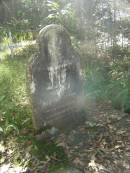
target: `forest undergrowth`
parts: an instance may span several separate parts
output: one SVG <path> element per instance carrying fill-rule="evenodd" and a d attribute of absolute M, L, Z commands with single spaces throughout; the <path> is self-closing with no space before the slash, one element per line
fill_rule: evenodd
<path fill-rule="evenodd" d="M 115 173 L 119 172 L 124 173 L 130 170 L 130 147 L 130 140 L 129 136 L 130 130 L 130 119 L 129 114 L 124 113 L 120 106 L 127 104 L 127 98 L 125 97 L 127 94 L 128 74 L 126 73 L 127 69 L 122 75 L 121 71 L 124 67 L 124 63 L 119 65 L 115 64 L 110 64 L 110 69 L 114 69 L 105 74 L 103 65 L 101 69 L 100 62 L 98 65 L 93 61 L 89 63 L 85 70 L 86 76 L 86 97 L 88 98 L 86 102 L 86 112 L 89 118 L 83 126 L 79 127 L 75 130 L 71 131 L 68 135 L 60 134 L 58 138 L 52 141 L 49 140 L 45 141 L 38 141 L 35 136 L 35 131 L 33 128 L 31 116 L 32 116 L 32 112 L 26 88 L 26 71 L 28 59 L 32 53 L 32 46 L 25 48 L 17 51 L 13 58 L 9 56 L 4 59 L 0 62 L 0 137 L 0 162 L 1 170 L 7 172 L 7 169 L 11 173 L 16 171 L 23 172 L 35 172 L 42 173 L 54 172 L 55 169 L 62 167 L 74 166 L 83 172 L 107 172 Z M 107 75 L 107 79 L 112 75 L 117 78 L 120 76 L 118 83 L 120 85 L 118 98 L 111 96 L 114 86 L 115 88 L 115 92 L 117 92 L 117 86 L 115 83 L 111 83 L 105 80 Z M 124 74 L 127 75 L 123 84 L 121 82 Z M 119 110 L 115 110 L 114 107 L 118 107 L 117 100 L 119 100 Z M 128 58 L 125 64 L 126 70 L 128 67 Z M 123 103 L 120 99 L 124 98 Z M 117 75 L 116 70 L 120 72 Z M 123 91 L 121 87 L 125 87 Z M 107 85 L 111 88 L 106 88 Z"/>

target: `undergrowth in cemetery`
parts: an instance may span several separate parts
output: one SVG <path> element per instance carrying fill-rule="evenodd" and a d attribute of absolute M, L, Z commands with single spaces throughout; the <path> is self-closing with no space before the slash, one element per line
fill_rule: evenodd
<path fill-rule="evenodd" d="M 107 57 L 100 57 L 100 59 L 94 58 L 92 56 L 87 58 L 88 59 L 85 70 L 86 80 L 85 88 L 86 92 L 86 96 L 89 97 L 89 96 L 96 99 L 96 100 L 105 101 L 111 101 L 113 107 L 123 111 L 128 110 L 130 109 L 129 99 L 130 97 L 129 89 L 130 83 L 130 75 L 129 71 L 130 59 L 129 53 L 128 55 L 126 50 L 125 54 L 120 57 L 120 59 L 117 59 L 116 55 L 110 54 L 109 60 L 108 62 L 107 55 L 104 55 Z M 124 51 L 121 47 L 118 47 L 119 55 Z M 111 51 L 112 47 L 109 51 Z"/>
<path fill-rule="evenodd" d="M 119 162 L 118 168 L 121 164 L 120 159 L 125 157 L 119 154 L 125 153 L 129 156 L 125 149 L 129 151 L 130 121 L 129 117 L 130 113 L 130 22 L 130 0 L 116 0 L 65 0 L 18 0 L 1 0 L 0 3 L 0 169 L 6 169 L 1 173 L 7 173 L 9 168 L 10 173 L 16 172 L 21 173 L 18 169 L 26 168 L 25 173 L 54 173 L 54 171 L 62 167 L 70 167 L 74 165 L 80 165 L 86 173 L 84 168 L 90 161 L 90 167 L 94 167 L 94 171 L 91 170 L 90 173 L 100 172 L 95 165 L 102 163 L 112 156 L 115 160 L 109 163 L 106 167 Z M 70 132 L 69 145 L 77 134 L 76 142 L 83 136 L 87 142 L 83 146 L 82 154 L 78 148 L 78 144 L 72 147 L 67 145 L 67 141 L 61 133 L 61 141 L 47 139 L 43 141 L 39 140 L 38 133 L 34 128 L 32 120 L 32 106 L 29 99 L 29 93 L 27 87 L 27 67 L 29 60 L 34 54 L 39 52 L 38 47 L 38 33 L 45 25 L 55 24 L 62 25 L 66 30 L 71 39 L 72 44 L 80 58 L 81 66 L 81 75 L 83 87 L 83 93 L 85 97 L 85 111 L 86 115 L 96 117 L 99 122 L 91 122 L 87 121 L 84 126 L 77 130 L 74 134 Z M 85 161 L 86 165 L 83 165 L 83 160 L 79 157 L 83 158 L 87 151 L 87 158 Z M 124 173 L 121 168 L 120 171 L 107 171 L 111 173 Z M 123 159 L 122 163 L 130 170 L 130 164 L 127 165 Z M 93 156 L 98 157 L 95 161 Z M 78 134 L 82 134 L 79 138 Z M 128 148 L 126 146 L 128 141 Z M 130 163 L 129 159 L 126 160 Z"/>
<path fill-rule="evenodd" d="M 6 148 L 8 146 L 13 154 L 9 159 L 13 164 L 18 165 L 26 165 L 33 170 L 33 163 L 31 159 L 33 158 L 34 160 L 38 158 L 41 160 L 41 164 L 46 162 L 47 168 L 46 169 L 53 172 L 56 168 L 67 166 L 69 164 L 67 157 L 62 148 L 57 146 L 53 141 L 48 143 L 48 141 L 44 143 L 36 140 L 35 135 L 35 131 L 32 124 L 32 111 L 27 92 L 26 81 L 26 71 L 29 58 L 31 56 L 37 51 L 36 45 L 26 46 L 26 47 L 22 49 L 18 49 L 14 54 L 13 58 L 10 56 L 6 56 L 2 61 L 0 65 L 0 121 L 1 125 L 0 130 L 0 134 L 2 138 L 2 144 L 6 144 Z M 84 68 L 85 78 L 84 84 L 86 99 L 103 104 L 110 101 L 115 108 L 121 111 L 129 110 L 129 74 L 128 67 L 129 69 L 130 58 L 127 56 L 122 57 L 120 60 L 112 59 L 112 56 L 109 62 L 105 61 L 102 61 L 102 58 L 98 59 L 89 55 L 86 57 L 88 62 Z M 24 159 L 23 158 L 25 153 L 20 153 L 20 149 L 23 152 L 24 147 L 28 148 L 27 149 L 27 153 Z M 40 169 L 40 163 L 36 163 L 38 168 L 36 169 Z M 1 163 L 5 161 L 2 157 Z M 96 127 L 92 125 L 93 129 Z M 33 52 L 31 51 L 33 48 Z"/>

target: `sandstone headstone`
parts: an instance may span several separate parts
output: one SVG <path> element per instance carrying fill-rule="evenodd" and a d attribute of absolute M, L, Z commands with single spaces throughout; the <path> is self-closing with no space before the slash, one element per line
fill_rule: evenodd
<path fill-rule="evenodd" d="M 47 125 L 55 127 L 61 129 L 66 129 L 71 128 L 80 123 L 84 121 L 84 116 L 80 113 L 82 102 L 82 83 L 80 75 L 80 61 L 79 56 L 72 47 L 70 39 L 68 34 L 66 30 L 61 26 L 52 24 L 52 25 L 47 26 L 41 30 L 39 34 L 38 41 L 39 53 L 30 60 L 29 65 L 29 69 L 28 73 L 29 81 L 29 86 L 31 94 L 32 104 L 34 113 L 33 118 L 34 124 L 37 129 L 39 129 Z"/>

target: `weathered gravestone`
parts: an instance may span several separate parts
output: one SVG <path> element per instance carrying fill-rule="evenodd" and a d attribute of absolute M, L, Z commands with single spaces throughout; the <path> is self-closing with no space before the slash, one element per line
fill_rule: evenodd
<path fill-rule="evenodd" d="M 80 64 L 79 55 L 73 50 L 69 36 L 66 30 L 61 26 L 52 24 L 52 25 L 47 26 L 41 30 L 39 34 L 38 41 L 39 53 L 34 57 L 33 57 L 29 63 L 29 69 L 28 73 L 29 79 L 29 84 L 31 95 L 33 109 L 34 113 L 33 118 L 34 124 L 37 129 L 39 129 L 47 125 L 55 127 L 61 129 L 68 129 L 73 127 L 84 121 L 84 116 L 80 112 L 82 103 L 82 84 L 80 74 Z"/>

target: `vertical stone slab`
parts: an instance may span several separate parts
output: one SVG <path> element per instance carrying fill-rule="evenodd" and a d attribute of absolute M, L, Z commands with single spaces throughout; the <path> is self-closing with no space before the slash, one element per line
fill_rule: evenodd
<path fill-rule="evenodd" d="M 28 73 L 29 79 L 29 86 L 30 90 L 33 109 L 34 114 L 33 115 L 33 119 L 35 127 L 39 129 L 46 125 L 53 126 L 57 128 L 68 129 L 66 128 L 71 128 L 83 121 L 84 121 L 84 117 L 78 112 L 81 110 L 82 95 L 81 97 L 82 89 L 82 83 L 80 77 L 80 61 L 79 56 L 72 47 L 70 39 L 68 34 L 66 30 L 62 26 L 53 24 L 47 26 L 41 30 L 39 34 L 38 41 L 39 53 L 33 57 L 29 63 Z"/>

